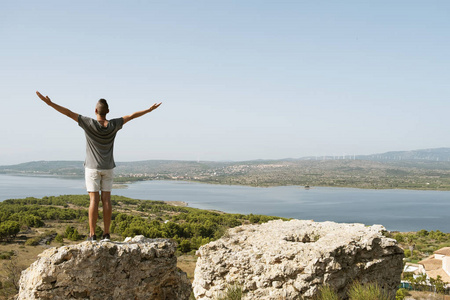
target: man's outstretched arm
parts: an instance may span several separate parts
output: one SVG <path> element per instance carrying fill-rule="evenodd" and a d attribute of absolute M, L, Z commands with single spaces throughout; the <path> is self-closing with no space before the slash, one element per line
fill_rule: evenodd
<path fill-rule="evenodd" d="M 146 114 L 159 107 L 162 103 L 162 102 L 158 104 L 154 103 L 156 104 L 153 105 L 148 109 L 141 111 L 139 111 L 129 115 L 123 117 L 123 124 L 124 124 L 131 120 L 142 116 Z"/>
<path fill-rule="evenodd" d="M 68 109 L 57 104 L 52 102 L 48 96 L 45 96 L 45 97 L 37 91 L 36 92 L 37 96 L 48 105 L 52 107 L 59 112 L 67 116 L 77 122 L 78 122 L 78 114 L 73 112 Z"/>

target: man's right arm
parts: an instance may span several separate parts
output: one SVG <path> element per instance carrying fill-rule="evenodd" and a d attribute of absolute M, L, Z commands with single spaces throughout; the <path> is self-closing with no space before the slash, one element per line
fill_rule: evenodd
<path fill-rule="evenodd" d="M 78 118 L 79 114 L 73 112 L 68 109 L 57 104 L 52 102 L 48 96 L 45 96 L 45 97 L 37 91 L 36 92 L 37 96 L 48 105 L 50 106 L 59 112 L 67 116 L 72 119 L 78 123 Z"/>

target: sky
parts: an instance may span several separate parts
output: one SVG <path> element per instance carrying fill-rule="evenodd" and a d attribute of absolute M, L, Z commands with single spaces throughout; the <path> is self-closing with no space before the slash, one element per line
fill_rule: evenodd
<path fill-rule="evenodd" d="M 120 117 L 149 107 L 156 102 L 164 102 L 157 110 L 127 123 L 117 135 L 114 149 L 116 162 L 160 159 L 233 161 L 292 158 L 307 156 L 369 154 L 403 150 L 449 147 L 450 76 L 450 1 L 347 1 L 132 1 L 23 1 L 0 1 L 0 113 L 3 120 L 0 129 L 0 166 L 38 160 L 85 160 L 85 140 L 83 131 L 75 122 L 49 107 L 36 96 L 35 90 L 49 96 L 54 102 L 82 115 L 93 117 L 96 100 L 106 98 L 110 107 L 108 118 Z"/>

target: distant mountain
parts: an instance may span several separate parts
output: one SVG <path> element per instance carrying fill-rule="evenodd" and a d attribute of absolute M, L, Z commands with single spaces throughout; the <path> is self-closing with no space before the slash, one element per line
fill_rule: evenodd
<path fill-rule="evenodd" d="M 450 161 L 450 148 L 435 148 L 433 149 L 426 149 L 407 151 L 393 151 L 384 153 L 368 155 L 357 155 L 355 159 L 371 160 L 375 161 L 406 160 L 410 160 L 443 161 Z"/>
<path fill-rule="evenodd" d="M 313 156 L 303 157 L 299 160 L 341 160 L 345 159 L 356 160 L 385 161 L 446 161 L 446 162 L 450 161 L 450 148 L 435 148 L 431 149 L 425 149 L 406 151 L 392 151 L 383 153 L 367 155 L 356 155 L 334 156 Z M 293 160 L 291 159 L 284 159 L 284 161 Z"/>

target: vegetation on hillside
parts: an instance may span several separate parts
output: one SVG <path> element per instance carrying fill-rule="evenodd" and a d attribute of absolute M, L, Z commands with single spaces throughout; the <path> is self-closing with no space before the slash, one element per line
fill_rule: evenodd
<path fill-rule="evenodd" d="M 21 270 L 25 268 L 23 256 L 32 252 L 33 256 L 27 259 L 32 261 L 36 259 L 34 255 L 45 249 L 36 246 L 41 245 L 71 243 L 85 239 L 88 232 L 88 219 L 89 195 L 64 195 L 55 197 L 11 199 L 0 202 L 0 255 L 0 299 L 9 297 L 17 292 L 17 283 Z M 161 201 L 138 200 L 120 196 L 112 196 L 113 211 L 111 228 L 112 238 L 119 241 L 128 236 L 143 235 L 149 238 L 171 238 L 178 242 L 178 254 L 192 253 L 202 245 L 221 237 L 225 232 L 229 228 L 244 224 L 260 223 L 282 218 L 259 215 L 226 214 L 219 212 L 202 210 L 193 208 L 169 205 Z M 96 232 L 101 237 L 102 229 L 98 226 Z M 102 225 L 102 214 L 100 209 L 99 225 Z"/>
<path fill-rule="evenodd" d="M 433 252 L 438 250 L 444 247 L 450 247 L 450 233 L 445 233 L 438 230 L 434 231 L 428 231 L 423 229 L 417 232 L 406 232 L 408 233 L 395 232 L 387 233 L 387 236 L 391 237 L 397 240 L 401 247 L 404 249 L 406 261 L 417 262 L 428 257 L 433 254 Z"/>
<path fill-rule="evenodd" d="M 112 196 L 111 199 L 114 209 L 112 216 L 111 233 L 124 237 L 132 237 L 136 235 L 143 235 L 149 238 L 173 238 L 179 243 L 178 250 L 185 253 L 197 249 L 202 245 L 221 237 L 226 229 L 248 223 L 261 223 L 280 218 L 261 215 L 228 214 L 191 208 L 168 205 L 161 201 L 138 200 L 120 196 Z M 21 229 L 43 227 L 48 220 L 55 220 L 61 222 L 67 221 L 86 222 L 88 214 L 89 200 L 89 195 L 63 195 L 65 196 L 52 197 L 16 199 L 11 199 L 0 202 L 0 240 L 11 241 Z M 82 236 L 74 227 L 68 227 L 65 232 L 59 234 L 73 240 L 79 240 L 74 236 Z"/>
<path fill-rule="evenodd" d="M 21 265 L 23 252 L 38 253 L 45 248 L 31 250 L 38 245 L 71 243 L 84 239 L 88 231 L 87 223 L 89 200 L 89 195 L 64 195 L 55 197 L 11 199 L 0 202 L 0 240 L 5 247 L 0 246 L 0 283 L 0 295 L 10 295 L 16 291 L 18 272 L 26 266 Z M 120 196 L 112 196 L 112 202 L 114 207 L 111 227 L 113 239 L 120 240 L 127 236 L 132 236 L 140 234 L 150 238 L 172 238 L 178 242 L 178 254 L 192 253 L 202 245 L 219 238 L 225 233 L 226 229 L 244 224 L 262 223 L 279 218 L 260 215 L 225 214 L 220 212 L 203 210 L 187 207 L 169 205 L 161 201 L 138 200 Z M 405 250 L 405 255 L 409 261 L 416 262 L 427 257 L 440 248 L 450 246 L 450 233 L 444 233 L 438 230 L 434 231 L 421 230 L 417 232 L 402 233 L 398 232 L 386 233 L 390 237 L 395 238 Z M 436 286 L 440 287 L 441 283 L 438 278 L 433 281 Z M 239 290 L 234 288 L 233 292 L 238 295 Z M 102 224 L 100 212 L 99 226 Z M 416 282 L 417 287 L 424 283 Z M 102 229 L 98 226 L 99 236 Z M 14 275 L 11 270 L 17 271 Z"/>

